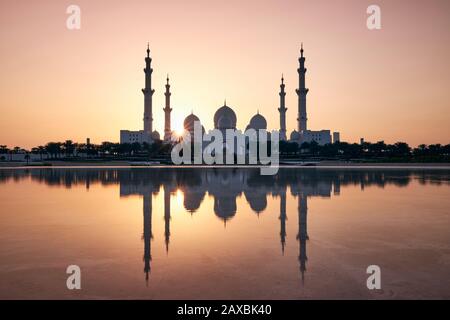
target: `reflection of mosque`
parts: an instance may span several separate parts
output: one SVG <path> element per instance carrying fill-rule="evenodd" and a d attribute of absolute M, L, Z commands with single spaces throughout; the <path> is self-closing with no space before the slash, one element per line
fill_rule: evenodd
<path fill-rule="evenodd" d="M 320 174 L 313 170 L 299 171 L 286 169 L 281 171 L 277 176 L 261 176 L 257 170 L 248 169 L 242 170 L 221 168 L 198 170 L 193 169 L 165 170 L 167 174 L 149 175 L 148 180 L 139 178 L 140 183 L 134 179 L 120 179 L 120 196 L 137 195 L 143 195 L 144 221 L 144 253 L 146 280 L 150 270 L 152 229 L 151 231 L 151 221 L 152 210 L 151 201 L 152 197 L 162 186 L 164 194 L 164 203 L 165 239 L 166 249 L 168 253 L 170 238 L 170 196 L 178 189 L 184 193 L 184 207 L 187 212 L 194 213 L 200 208 L 201 204 L 207 193 L 213 197 L 214 203 L 213 207 L 215 215 L 223 221 L 224 225 L 235 216 L 237 209 L 237 198 L 243 194 L 252 211 L 259 215 L 267 207 L 267 196 L 271 194 L 280 199 L 280 210 L 279 214 L 281 251 L 283 255 L 286 244 L 286 230 L 287 214 L 286 209 L 287 189 L 289 185 L 292 195 L 298 199 L 298 229 L 296 238 L 299 246 L 299 265 L 301 276 L 303 282 L 306 269 L 308 232 L 307 231 L 307 197 L 330 197 L 332 190 L 339 195 L 341 182 L 339 176 L 331 175 L 324 173 Z M 363 181 L 361 188 L 365 185 Z"/>
<path fill-rule="evenodd" d="M 178 185 L 184 194 L 184 208 L 191 214 L 198 210 L 207 191 L 214 199 L 214 212 L 224 223 L 233 218 L 237 210 L 236 199 L 243 193 L 253 212 L 259 215 L 267 207 L 267 195 L 271 193 L 280 198 L 280 233 L 281 249 L 283 256 L 286 243 L 286 222 L 287 218 L 286 207 L 286 186 L 281 185 L 274 188 L 272 179 L 260 178 L 259 173 L 247 170 L 241 170 L 236 172 L 225 170 L 215 171 L 205 170 L 193 176 L 191 171 L 184 172 L 175 178 L 179 178 L 178 183 L 189 181 L 193 184 L 188 186 L 183 183 Z M 149 181 L 145 184 L 136 184 L 120 183 L 120 196 L 137 195 L 143 195 L 143 215 L 144 269 L 146 281 L 148 281 L 151 268 L 151 242 L 153 238 L 152 229 L 152 194 L 158 193 L 160 181 L 156 180 L 156 185 Z M 317 195 L 329 197 L 331 188 L 327 188 L 323 186 L 304 188 L 300 185 L 296 188 L 291 188 L 292 194 L 298 198 L 298 230 L 297 239 L 299 243 L 299 259 L 301 276 L 303 282 L 307 258 L 306 254 L 307 228 L 307 197 Z M 177 182 L 168 180 L 162 183 L 164 195 L 164 233 L 166 250 L 168 254 L 170 239 L 170 222 L 171 218 L 170 205 L 171 194 L 177 189 Z"/>
<path fill-rule="evenodd" d="M 0 184 L 12 180 L 24 179 L 29 177 L 34 181 L 70 188 L 74 185 L 84 184 L 87 189 L 94 183 L 108 184 L 120 184 L 120 196 L 139 195 L 143 196 L 143 214 L 144 270 L 147 281 L 151 272 L 152 210 L 152 196 L 162 189 L 164 193 L 164 242 L 168 253 L 171 233 L 170 228 L 171 213 L 170 208 L 170 197 L 179 189 L 184 195 L 184 208 L 192 214 L 198 210 L 207 193 L 213 197 L 215 215 L 225 223 L 235 216 L 237 209 L 237 198 L 243 194 L 252 211 L 258 214 L 267 208 L 267 196 L 271 195 L 281 200 L 279 214 L 281 251 L 283 255 L 286 243 L 286 224 L 288 219 L 286 208 L 287 188 L 289 187 L 292 195 L 298 199 L 298 227 L 297 238 L 299 249 L 299 266 L 302 279 L 306 270 L 308 233 L 307 228 L 307 203 L 309 197 L 330 197 L 332 192 L 339 196 L 341 187 L 347 185 L 359 185 L 362 191 L 367 186 L 383 187 L 390 184 L 400 187 L 406 186 L 414 179 L 423 184 L 448 184 L 450 180 L 450 171 L 444 170 L 437 172 L 422 170 L 408 170 L 345 169 L 347 170 L 281 168 L 276 176 L 261 176 L 258 169 L 207 168 L 201 169 L 184 168 L 176 169 L 167 167 L 155 169 L 115 169 L 111 168 L 99 169 L 44 169 L 0 170 Z"/>

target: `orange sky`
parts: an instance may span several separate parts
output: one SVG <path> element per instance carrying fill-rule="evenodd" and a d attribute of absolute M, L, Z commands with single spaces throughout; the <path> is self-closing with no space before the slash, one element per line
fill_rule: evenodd
<path fill-rule="evenodd" d="M 86 0 L 56 1 L 1 0 L 0 8 L 0 144 L 27 147 L 68 139 L 82 142 L 89 136 L 92 142 L 119 141 L 119 129 L 142 129 L 144 75 L 143 71 L 146 42 L 150 42 L 153 61 L 154 107 L 154 127 L 161 133 L 163 129 L 164 84 L 166 73 L 170 74 L 172 89 L 172 128 L 179 129 L 185 116 L 192 110 L 198 115 L 207 129 L 212 128 L 213 113 L 225 100 L 237 113 L 238 127 L 244 128 L 257 109 L 267 118 L 270 129 L 278 129 L 279 83 L 284 72 L 287 94 L 287 124 L 289 133 L 296 127 L 297 99 L 294 89 L 298 86 L 297 68 L 300 42 L 304 42 L 307 72 L 309 128 L 340 131 L 342 140 L 353 142 L 362 137 L 369 141 L 384 140 L 388 142 L 405 141 L 413 145 L 424 143 L 449 143 L 450 131 L 450 1 L 367 1 L 361 0 L 327 1 L 276 0 L 224 1 L 207 0 L 139 1 Z M 379 4 L 382 12 L 382 30 L 370 32 L 366 27 L 366 7 L 374 3 Z M 81 7 L 81 30 L 70 31 L 66 27 L 66 7 L 74 3 Z"/>

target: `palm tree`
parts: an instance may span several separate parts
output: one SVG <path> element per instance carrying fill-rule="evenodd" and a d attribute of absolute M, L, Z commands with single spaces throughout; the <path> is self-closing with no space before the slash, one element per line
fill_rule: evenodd
<path fill-rule="evenodd" d="M 131 144 L 131 152 L 133 155 L 141 150 L 141 144 L 139 142 L 135 142 Z"/>
<path fill-rule="evenodd" d="M 46 151 L 54 158 L 56 158 L 59 154 L 61 151 L 61 143 L 57 142 L 49 142 L 45 147 Z"/>
<path fill-rule="evenodd" d="M 42 162 L 43 158 L 43 154 L 45 151 L 45 147 L 41 145 L 37 147 L 38 151 L 40 155 L 40 159 Z"/>
<path fill-rule="evenodd" d="M 75 149 L 75 145 L 74 145 L 72 140 L 67 140 L 62 144 L 66 157 L 69 157 L 71 154 L 73 157 L 73 153 Z"/>
<path fill-rule="evenodd" d="M 87 152 L 87 144 L 83 143 L 77 143 L 76 146 L 76 151 L 75 151 L 77 156 L 77 158 L 80 153 L 82 154 L 85 154 L 86 156 Z"/>

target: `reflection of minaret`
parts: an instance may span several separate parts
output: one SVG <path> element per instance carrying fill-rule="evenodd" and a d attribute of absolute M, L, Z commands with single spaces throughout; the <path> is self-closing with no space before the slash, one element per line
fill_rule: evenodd
<path fill-rule="evenodd" d="M 151 239 L 153 238 L 152 231 L 152 194 L 144 194 L 143 201 L 143 224 L 144 224 L 143 228 L 144 250 L 144 271 L 146 275 L 145 279 L 148 283 L 149 274 L 151 270 L 150 261 L 151 263 Z"/>
<path fill-rule="evenodd" d="M 144 131 L 151 135 L 152 131 L 152 120 L 153 122 L 152 113 L 152 96 L 154 91 L 151 87 L 151 77 L 153 70 L 151 67 L 151 63 L 152 59 L 150 57 L 150 50 L 148 46 L 147 51 L 147 55 L 145 59 L 146 65 L 144 69 L 145 77 L 145 87 L 142 91 L 144 95 Z"/>
<path fill-rule="evenodd" d="M 283 141 L 287 140 L 286 133 L 286 113 L 287 109 L 285 106 L 285 98 L 286 94 L 284 90 L 285 87 L 284 82 L 284 77 L 282 76 L 281 80 L 280 91 L 279 96 L 280 94 L 280 106 L 278 110 L 280 114 L 280 140 L 284 140 Z"/>
<path fill-rule="evenodd" d="M 302 282 L 304 282 L 304 273 L 306 270 L 306 263 L 307 259 L 306 248 L 306 242 L 309 238 L 307 232 L 307 199 L 306 195 L 300 194 L 298 196 L 298 213 L 299 229 L 297 237 L 297 240 L 299 240 L 299 255 L 300 269 L 302 276 Z"/>
<path fill-rule="evenodd" d="M 298 131 L 300 132 L 307 129 L 307 123 L 306 100 L 306 96 L 309 90 L 305 86 L 305 75 L 307 70 L 304 65 L 305 61 L 303 54 L 303 44 L 301 47 L 301 57 L 299 58 L 299 62 L 300 66 L 297 70 L 299 75 L 299 87 L 296 91 L 298 98 Z"/>
<path fill-rule="evenodd" d="M 165 88 L 166 86 L 165 99 L 165 107 L 163 110 L 165 114 L 165 118 L 164 137 L 164 141 L 169 142 L 171 139 L 171 121 L 170 116 L 172 109 L 170 106 L 170 95 L 171 97 L 169 79 L 168 74 L 167 76 L 166 83 Z"/>
<path fill-rule="evenodd" d="M 170 192 L 168 186 L 164 185 L 164 210 L 165 230 L 165 238 L 166 252 L 167 254 L 169 250 L 170 234 L 170 222 L 171 218 L 170 209 Z"/>
<path fill-rule="evenodd" d="M 280 237 L 283 256 L 284 252 L 286 240 L 286 222 L 287 218 L 286 213 L 286 191 L 283 189 L 280 194 L 280 218 L 279 216 L 280 222 Z"/>

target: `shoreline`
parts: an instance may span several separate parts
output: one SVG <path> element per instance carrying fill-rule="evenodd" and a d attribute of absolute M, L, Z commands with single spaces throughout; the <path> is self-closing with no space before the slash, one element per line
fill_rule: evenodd
<path fill-rule="evenodd" d="M 0 163 L 0 169 L 41 169 L 46 168 L 50 169 L 67 168 L 152 168 L 156 169 L 161 168 L 232 168 L 260 168 L 266 166 L 260 165 L 176 165 L 162 164 L 153 162 L 112 161 L 87 162 L 61 161 L 47 161 L 27 164 L 22 162 L 4 162 Z M 282 163 L 277 167 L 282 168 L 318 168 L 322 169 L 345 168 L 355 169 L 359 168 L 374 169 L 382 168 L 389 169 L 433 169 L 450 170 L 450 163 L 397 163 L 393 162 L 365 163 L 337 161 L 332 161 L 310 162 L 306 161 L 302 163 L 300 162 L 291 164 Z"/>

